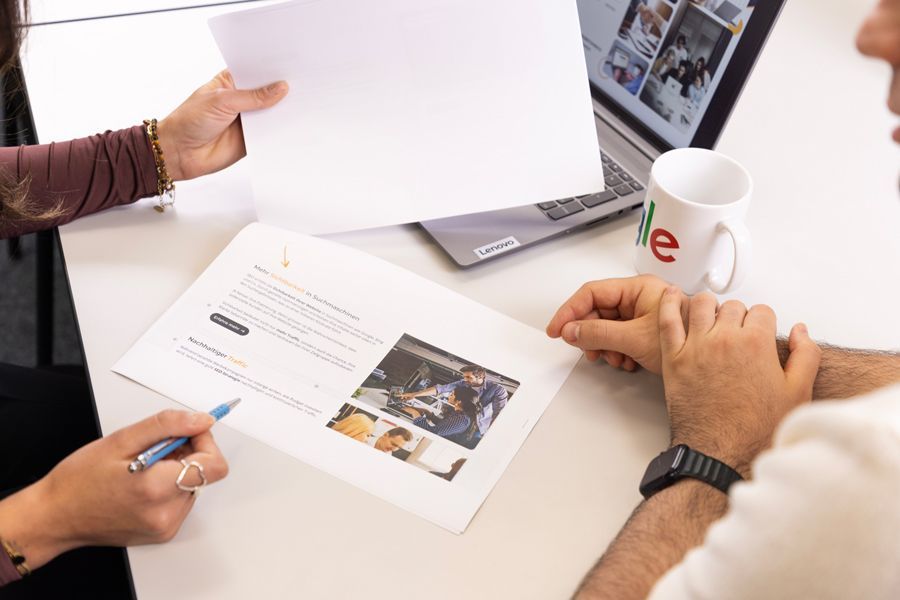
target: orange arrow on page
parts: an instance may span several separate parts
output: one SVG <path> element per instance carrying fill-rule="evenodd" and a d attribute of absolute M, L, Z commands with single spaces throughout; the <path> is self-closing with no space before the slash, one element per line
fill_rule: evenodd
<path fill-rule="evenodd" d="M 742 30 L 744 25 L 743 20 L 740 20 L 738 24 L 736 25 L 728 25 L 727 28 L 731 31 L 733 35 L 738 35 Z"/>
<path fill-rule="evenodd" d="M 283 261 L 281 261 L 281 264 L 286 268 L 289 266 L 290 262 L 287 258 L 286 251 L 287 251 L 287 247 L 285 244 L 283 254 Z"/>

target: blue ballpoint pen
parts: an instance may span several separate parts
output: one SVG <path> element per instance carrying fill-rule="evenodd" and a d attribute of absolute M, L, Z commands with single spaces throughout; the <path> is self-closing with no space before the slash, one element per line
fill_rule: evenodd
<path fill-rule="evenodd" d="M 135 460 L 131 462 L 128 468 L 129 472 L 134 472 L 146 470 L 156 462 L 168 455 L 189 440 L 188 436 L 179 438 L 168 438 L 157 443 L 137 456 Z M 229 402 L 224 403 L 216 407 L 209 412 L 217 421 L 229 414 L 234 407 L 240 402 L 240 397 Z"/>

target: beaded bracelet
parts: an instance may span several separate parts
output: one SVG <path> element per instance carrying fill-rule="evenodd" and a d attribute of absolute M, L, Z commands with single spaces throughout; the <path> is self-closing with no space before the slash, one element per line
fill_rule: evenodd
<path fill-rule="evenodd" d="M 8 557 L 9 560 L 15 568 L 20 577 L 25 577 L 31 574 L 31 570 L 27 564 L 26 559 L 22 553 L 13 548 L 11 544 L 4 540 L 0 539 L 0 544 Z"/>
<path fill-rule="evenodd" d="M 157 127 L 157 119 L 143 120 L 155 160 L 158 179 L 157 184 L 157 188 L 158 204 L 153 208 L 158 212 L 164 212 L 165 208 L 174 205 L 175 195 L 175 186 L 173 181 L 167 171 L 163 151 L 159 142 Z"/>

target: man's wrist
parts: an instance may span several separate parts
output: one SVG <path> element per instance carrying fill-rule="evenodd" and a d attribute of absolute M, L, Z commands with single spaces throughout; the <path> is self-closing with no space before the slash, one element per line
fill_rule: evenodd
<path fill-rule="evenodd" d="M 680 507 L 680 512 L 669 510 L 671 519 L 676 517 L 691 522 L 697 515 L 704 515 L 707 523 L 697 524 L 697 528 L 705 530 L 709 523 L 721 517 L 728 509 L 728 496 L 706 483 L 693 478 L 685 478 L 644 500 L 644 505 L 662 504 L 673 507 Z M 703 532 L 698 537 L 702 542 Z"/>
<path fill-rule="evenodd" d="M 751 478 L 752 463 L 759 451 L 753 450 L 753 445 L 746 445 L 739 447 L 735 444 L 723 444 L 717 441 L 704 439 L 679 436 L 673 436 L 670 444 L 670 448 L 683 444 L 694 450 L 723 463 L 739 473 L 745 479 Z"/>
<path fill-rule="evenodd" d="M 728 507 L 728 496 L 701 481 L 686 479 L 660 491 L 640 504 L 599 562 L 583 581 L 575 596 L 579 600 L 593 598 L 645 598 L 656 581 L 673 565 L 681 561 L 688 550 L 702 543 L 710 524 L 724 515 Z"/>

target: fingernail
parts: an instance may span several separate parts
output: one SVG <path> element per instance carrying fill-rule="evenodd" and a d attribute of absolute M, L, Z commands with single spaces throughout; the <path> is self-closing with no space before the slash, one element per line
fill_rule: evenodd
<path fill-rule="evenodd" d="M 562 336 L 564 340 L 570 343 L 574 343 L 577 342 L 580 330 L 580 324 L 574 323 L 567 323 L 562 330 Z"/>
<path fill-rule="evenodd" d="M 799 330 L 802 334 L 808 335 L 808 330 L 807 326 L 803 323 L 798 323 L 797 326 Z"/>
<path fill-rule="evenodd" d="M 282 95 L 288 91 L 288 87 L 287 83 L 283 81 L 281 81 L 271 84 L 266 87 L 266 93 L 273 95 Z"/>

